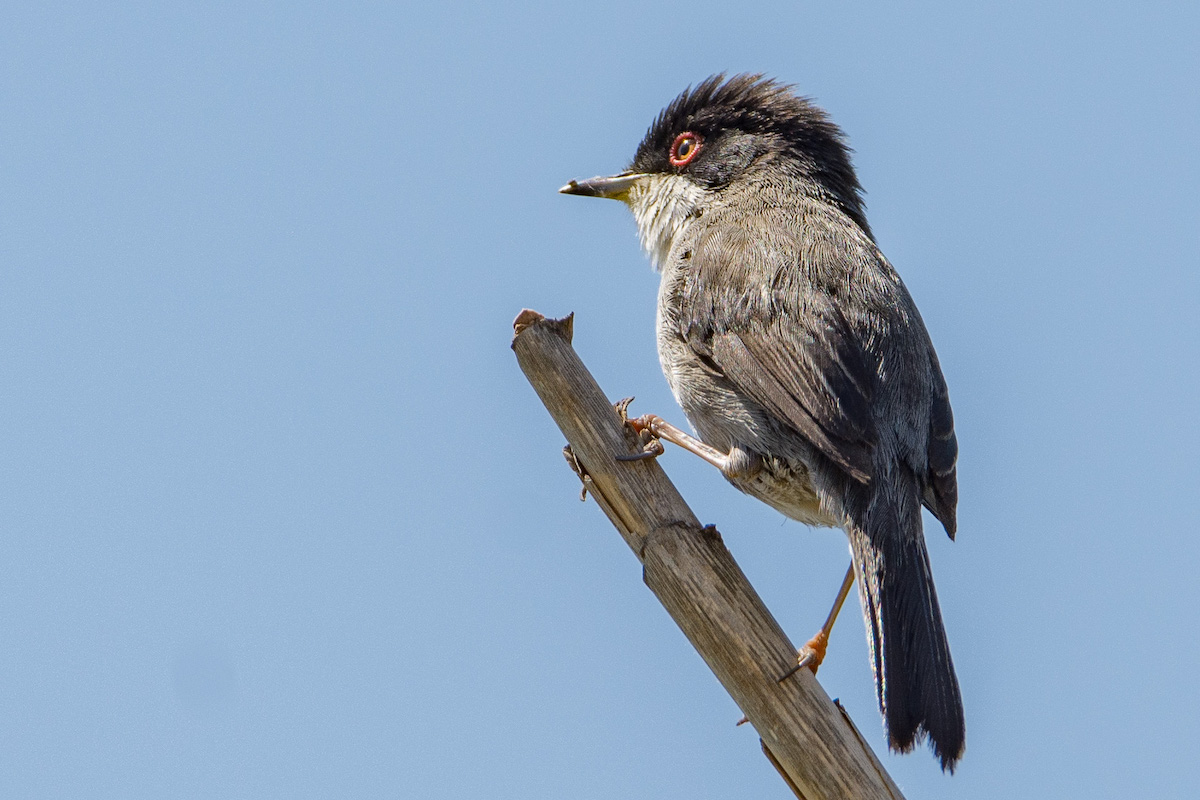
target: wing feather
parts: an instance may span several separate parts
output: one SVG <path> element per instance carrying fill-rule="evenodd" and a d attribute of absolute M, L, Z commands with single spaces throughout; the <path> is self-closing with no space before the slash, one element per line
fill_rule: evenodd
<path fill-rule="evenodd" d="M 718 333 L 711 338 L 711 359 L 729 380 L 756 402 L 787 423 L 856 480 L 865 484 L 870 480 L 875 439 L 870 412 L 871 375 L 866 360 L 840 314 L 830 306 L 824 314 L 808 316 L 804 321 L 777 316 L 767 328 L 750 327 Z"/>

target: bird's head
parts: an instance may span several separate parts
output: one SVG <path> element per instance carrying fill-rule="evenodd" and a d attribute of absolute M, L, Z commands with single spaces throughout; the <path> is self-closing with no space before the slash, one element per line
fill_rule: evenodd
<path fill-rule="evenodd" d="M 661 268 L 675 238 L 687 223 L 732 186 L 757 182 L 763 186 L 783 186 L 785 191 L 802 192 L 839 207 L 869 235 L 859 187 L 841 131 L 822 110 L 795 94 L 791 87 L 759 75 L 739 75 L 729 79 L 716 75 L 683 92 L 662 111 L 646 133 L 629 168 L 616 175 L 571 182 L 560 189 L 562 193 L 618 199 L 628 204 L 635 214 L 642 243 L 657 268 Z"/>

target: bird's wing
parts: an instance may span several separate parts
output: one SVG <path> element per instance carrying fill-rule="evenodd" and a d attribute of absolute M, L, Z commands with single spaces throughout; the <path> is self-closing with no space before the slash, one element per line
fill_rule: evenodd
<path fill-rule="evenodd" d="M 736 388 L 793 429 L 859 483 L 871 481 L 876 433 L 870 407 L 877 371 L 858 336 L 828 292 L 800 291 L 792 283 L 778 280 L 780 274 L 796 274 L 795 265 L 780 265 L 778 259 L 799 257 L 797 252 L 754 250 L 757 263 L 750 267 L 740 262 L 748 242 L 744 234 L 727 232 L 708 239 L 707 246 L 697 248 L 690 267 L 692 276 L 683 298 L 683 337 L 701 358 L 724 375 Z"/>
<path fill-rule="evenodd" d="M 929 351 L 931 371 L 934 381 L 934 392 L 932 400 L 927 457 L 928 470 L 922 502 L 942 523 L 948 535 L 953 539 L 956 531 L 956 508 L 958 496 L 956 470 L 958 447 L 948 389 L 935 351 L 930 344 Z"/>
<path fill-rule="evenodd" d="M 774 320 L 776 330 L 745 329 L 717 333 L 711 339 L 712 357 L 725 376 L 757 402 L 788 423 L 826 455 L 860 482 L 870 481 L 874 435 L 869 413 L 870 375 L 863 368 L 862 354 L 843 328 L 844 322 L 836 313 L 802 327 L 781 319 Z"/>

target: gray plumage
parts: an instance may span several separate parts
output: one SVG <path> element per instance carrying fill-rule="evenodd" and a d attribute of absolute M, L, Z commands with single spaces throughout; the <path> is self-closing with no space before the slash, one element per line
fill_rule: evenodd
<path fill-rule="evenodd" d="M 940 614 L 922 531 L 921 504 L 929 508 L 953 538 L 955 530 L 957 445 L 946 385 L 927 331 L 901 279 L 876 246 L 863 212 L 861 193 L 841 133 L 822 112 L 781 85 L 758 76 L 714 77 L 679 96 L 651 126 L 628 172 L 593 190 L 576 183 L 577 193 L 620 197 L 632 207 L 643 243 L 661 274 L 657 326 L 659 357 L 672 390 L 702 441 L 730 456 L 725 476 L 739 489 L 808 524 L 841 527 L 849 536 L 881 708 L 892 747 L 903 752 L 927 736 L 944 769 L 952 769 L 964 749 L 965 729 L 960 695 Z"/>

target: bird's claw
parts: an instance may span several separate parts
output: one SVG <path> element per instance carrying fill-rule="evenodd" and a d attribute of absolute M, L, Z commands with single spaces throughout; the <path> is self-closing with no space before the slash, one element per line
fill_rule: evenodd
<path fill-rule="evenodd" d="M 797 659 L 797 669 L 809 667 L 815 675 L 822 661 L 812 649 L 805 647 L 799 651 Z"/>
<path fill-rule="evenodd" d="M 647 432 L 654 436 L 653 427 L 655 423 L 661 423 L 662 419 L 658 415 L 652 414 L 645 414 L 633 419 L 629 419 L 626 417 L 625 421 L 635 432 L 640 433 Z"/>
<path fill-rule="evenodd" d="M 616 460 L 624 462 L 630 462 L 657 458 L 665 452 L 665 449 L 660 441 L 655 437 L 647 432 L 643 432 L 639 434 L 639 440 L 646 438 L 644 442 L 642 451 L 636 454 L 630 455 L 620 455 L 614 456 Z"/>
<path fill-rule="evenodd" d="M 778 679 L 778 682 L 782 682 L 807 666 L 815 675 L 824 658 L 829 638 L 822 631 L 809 640 L 797 653 L 797 663 Z"/>
<path fill-rule="evenodd" d="M 630 420 L 628 414 L 628 407 L 635 397 L 627 397 L 617 402 L 614 407 L 623 424 L 630 426 L 637 434 L 641 451 L 632 455 L 619 454 L 615 456 L 616 461 L 629 462 L 638 461 L 656 458 L 664 453 L 665 449 L 658 437 L 651 431 L 651 422 L 658 417 L 648 414 Z"/>
<path fill-rule="evenodd" d="M 634 401 L 635 397 L 629 396 L 621 400 L 614 404 L 614 408 L 623 424 L 629 423 L 628 414 L 628 406 Z"/>
<path fill-rule="evenodd" d="M 571 468 L 580 479 L 582 484 L 581 488 L 580 497 L 581 502 L 585 501 L 588 491 L 588 484 L 590 477 L 569 444 L 563 447 L 563 454 L 568 463 Z"/>

